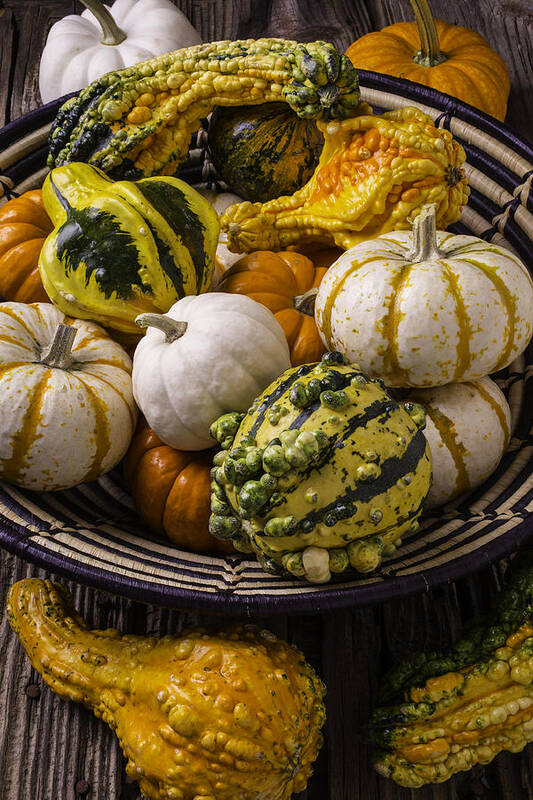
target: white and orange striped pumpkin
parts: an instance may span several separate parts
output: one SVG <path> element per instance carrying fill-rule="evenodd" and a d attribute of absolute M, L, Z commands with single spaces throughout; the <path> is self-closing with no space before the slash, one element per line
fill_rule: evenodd
<path fill-rule="evenodd" d="M 58 490 L 92 480 L 111 469 L 125 454 L 134 431 L 137 413 L 133 399 L 131 375 L 132 363 L 125 351 L 96 324 L 67 317 L 53 305 L 44 303 L 30 304 L 7 302 L 0 304 L 0 478 L 23 487 L 38 490 Z"/>
<path fill-rule="evenodd" d="M 424 432 L 430 447 L 433 469 L 433 483 L 426 502 L 427 508 L 440 505 L 482 484 L 497 467 L 510 440 L 511 413 L 505 397 L 494 381 L 487 377 L 479 380 L 460 384 L 454 383 L 434 388 L 413 390 L 407 399 L 421 404 L 426 412 L 426 425 Z"/>
<path fill-rule="evenodd" d="M 394 231 L 357 245 L 346 251 L 329 269 L 322 282 L 316 299 L 315 316 L 324 344 L 331 350 L 339 350 L 371 376 L 383 378 L 390 387 L 425 387 L 480 378 L 506 366 L 525 349 L 533 331 L 533 282 L 525 265 L 510 251 L 475 237 L 435 231 L 435 206 L 426 206 L 415 220 L 412 232 Z"/>

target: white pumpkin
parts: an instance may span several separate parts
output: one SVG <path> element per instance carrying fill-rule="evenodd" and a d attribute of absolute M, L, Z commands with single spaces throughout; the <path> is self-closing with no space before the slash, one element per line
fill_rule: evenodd
<path fill-rule="evenodd" d="M 169 0 L 116 0 L 112 7 L 105 6 L 98 0 L 81 0 L 88 8 L 80 16 L 70 15 L 60 20 L 51 27 L 40 63 L 39 83 L 42 100 L 46 103 L 67 93 L 79 90 L 109 71 L 121 69 L 177 49 L 199 44 L 201 37 L 182 12 Z"/>
<path fill-rule="evenodd" d="M 510 437 L 511 413 L 505 397 L 497 385 L 490 378 L 486 377 L 476 381 L 459 384 L 455 383 L 435 388 L 417 390 L 410 393 L 408 399 L 420 403 L 426 411 L 426 426 L 424 432 L 430 447 L 433 469 L 433 483 L 426 503 L 429 508 L 440 505 L 482 484 L 496 468 L 509 442 Z"/>
<path fill-rule="evenodd" d="M 220 232 L 218 243 L 215 255 L 215 268 L 212 281 L 212 288 L 215 289 L 221 281 L 225 273 L 234 263 L 242 257 L 242 253 L 233 253 L 226 247 L 227 233 Z M 219 217 L 232 205 L 243 202 L 243 199 L 237 195 L 230 192 L 224 192 L 218 193 L 212 190 L 204 189 L 200 189 L 200 193 L 209 201 Z"/>
<path fill-rule="evenodd" d="M 215 445 L 209 433 L 210 426 L 221 414 L 232 411 L 245 411 L 266 386 L 290 366 L 289 350 L 283 330 L 271 312 L 260 304 L 245 296 L 214 292 L 180 299 L 165 315 L 144 314 L 136 318 L 139 324 L 149 328 L 135 350 L 133 368 L 133 389 L 135 398 L 149 425 L 164 443 L 181 450 L 201 450 Z"/>
<path fill-rule="evenodd" d="M 89 322 L 68 318 L 52 304 L 0 303 L 0 478 L 26 488 L 47 491 L 67 488 L 96 478 L 116 465 L 128 448 L 135 426 L 137 415 L 132 393 L 131 360 L 124 350 L 98 326 Z"/>
<path fill-rule="evenodd" d="M 389 386 L 425 387 L 480 378 L 506 366 L 527 347 L 533 328 L 533 282 L 525 265 L 510 251 L 475 237 L 435 231 L 435 206 L 426 206 L 415 220 L 413 232 L 394 231 L 357 245 L 346 251 L 329 269 L 322 282 L 316 299 L 315 316 L 324 343 L 330 350 L 339 350 L 371 376 L 383 378 Z"/>

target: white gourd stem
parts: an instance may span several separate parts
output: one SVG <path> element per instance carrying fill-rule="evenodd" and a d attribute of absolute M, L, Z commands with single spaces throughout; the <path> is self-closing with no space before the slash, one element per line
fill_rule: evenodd
<path fill-rule="evenodd" d="M 314 316 L 314 312 L 316 297 L 319 289 L 315 287 L 300 295 L 294 297 L 293 301 L 293 305 L 296 310 L 307 315 L 312 317 Z"/>
<path fill-rule="evenodd" d="M 443 63 L 448 60 L 446 55 L 441 52 L 435 23 L 428 4 L 427 0 L 410 0 L 415 16 L 421 44 L 421 49 L 417 53 L 413 59 L 416 63 L 426 67 L 433 67 Z"/>
<path fill-rule="evenodd" d="M 139 327 L 153 327 L 157 328 L 163 332 L 168 343 L 175 341 L 183 336 L 187 329 L 189 323 L 181 321 L 177 321 L 167 316 L 157 314 L 145 313 L 136 317 L 135 322 Z"/>
<path fill-rule="evenodd" d="M 49 349 L 41 356 L 40 363 L 47 366 L 67 370 L 72 364 L 72 359 L 71 352 L 77 329 L 69 325 L 61 323 L 57 329 Z"/>
<path fill-rule="evenodd" d="M 127 37 L 126 33 L 121 30 L 112 16 L 100 0 L 80 0 L 91 12 L 96 18 L 102 29 L 103 37 L 101 41 L 102 44 L 111 46 L 121 44 Z"/>
<path fill-rule="evenodd" d="M 436 208 L 435 204 L 429 204 L 424 206 L 414 221 L 412 231 L 411 247 L 406 257 L 406 261 L 413 263 L 417 263 L 437 258 L 441 258 L 442 254 L 437 245 L 436 226 Z"/>

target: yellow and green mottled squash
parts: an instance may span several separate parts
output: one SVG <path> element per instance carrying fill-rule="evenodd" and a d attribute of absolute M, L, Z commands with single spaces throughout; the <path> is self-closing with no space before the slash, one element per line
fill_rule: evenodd
<path fill-rule="evenodd" d="M 341 54 L 329 43 L 321 41 L 305 43 L 282 39 L 265 38 L 254 40 L 212 42 L 174 51 L 122 70 L 108 72 L 62 106 L 57 116 L 50 135 L 49 166 L 57 166 L 74 161 L 88 161 L 114 177 L 134 179 L 160 173 L 173 174 L 187 156 L 191 136 L 215 106 L 255 105 L 267 102 L 285 102 L 303 119 L 346 119 L 358 110 L 360 96 L 356 71 L 347 56 Z"/>
<path fill-rule="evenodd" d="M 393 553 L 403 534 L 415 528 L 431 483 L 430 450 L 422 431 L 425 422 L 422 408 L 413 403 L 400 407 L 385 390 L 382 381 L 366 379 L 357 364 L 351 364 L 339 353 L 326 353 L 318 364 L 309 364 L 287 370 L 258 397 L 246 414 L 225 414 L 212 425 L 212 434 L 223 448 L 214 458 L 210 529 L 218 538 L 232 538 L 237 549 L 256 552 L 265 569 L 322 584 L 350 567 L 362 573 L 376 570 L 383 556 Z"/>
<path fill-rule="evenodd" d="M 445 781 L 454 774 L 480 763 L 487 764 L 501 751 L 520 752 L 533 738 L 533 561 L 531 551 L 515 556 L 519 567 L 505 590 L 496 598 L 495 607 L 485 620 L 468 626 L 468 632 L 447 652 L 413 653 L 383 678 L 381 701 L 395 704 L 376 709 L 371 720 L 372 737 L 376 746 L 375 765 L 378 772 L 405 787 L 417 788 L 425 784 Z"/>
<path fill-rule="evenodd" d="M 214 257 L 218 239 L 218 218 L 208 201 L 184 182 L 172 177 L 149 178 L 136 182 L 113 182 L 98 169 L 84 163 L 75 163 L 52 170 L 43 186 L 44 203 L 55 227 L 46 240 L 40 255 L 39 267 L 44 287 L 52 302 L 70 316 L 95 320 L 115 330 L 138 335 L 139 331 L 134 321 L 140 313 L 165 312 L 179 299 L 187 295 L 196 295 L 209 289 L 214 268 Z"/>
<path fill-rule="evenodd" d="M 269 103 L 264 105 L 229 108 L 216 107 L 212 115 L 209 127 L 209 148 L 213 163 L 219 175 L 242 199 L 254 202 L 265 202 L 281 195 L 291 195 L 310 179 L 317 165 L 323 144 L 323 137 L 313 122 L 298 117 L 285 103 Z"/>

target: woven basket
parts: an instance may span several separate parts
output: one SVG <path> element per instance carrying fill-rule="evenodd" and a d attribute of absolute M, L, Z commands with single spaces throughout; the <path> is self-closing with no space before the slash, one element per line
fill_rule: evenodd
<path fill-rule="evenodd" d="M 459 577 L 515 549 L 533 533 L 533 446 L 531 436 L 533 417 L 533 346 L 496 379 L 507 395 L 512 410 L 513 438 L 500 466 L 481 489 L 424 517 L 420 530 L 407 538 L 399 552 L 384 562 L 379 573 L 361 579 L 354 576 L 324 587 L 311 586 L 266 575 L 255 561 L 237 557 L 207 557 L 184 552 L 151 535 L 137 517 L 118 468 L 95 483 L 56 493 L 28 492 L 0 482 L 0 541 L 5 548 L 68 577 L 139 600 L 175 606 L 246 613 L 307 611 L 380 601 L 417 592 Z M 467 154 L 466 169 L 471 189 L 470 201 L 454 231 L 473 234 L 514 250 L 533 270 L 533 147 L 492 118 L 444 94 L 402 80 L 361 71 L 362 97 L 380 111 L 410 104 L 422 109 L 463 144 Z M 0 204 L 12 194 L 40 186 L 46 173 L 47 133 L 61 101 L 56 101 L 15 121 L 0 131 Z M 182 177 L 194 184 L 213 181 L 213 171 L 205 152 L 205 132 L 199 131 Z"/>

